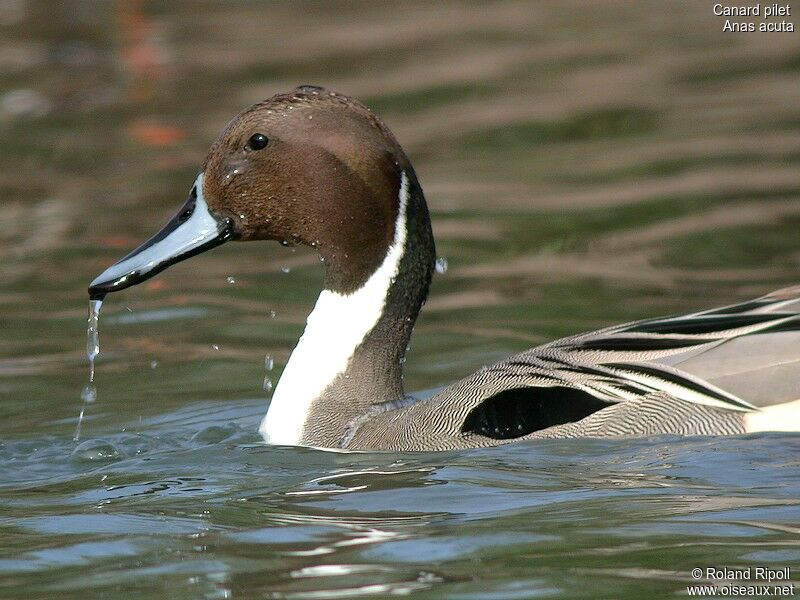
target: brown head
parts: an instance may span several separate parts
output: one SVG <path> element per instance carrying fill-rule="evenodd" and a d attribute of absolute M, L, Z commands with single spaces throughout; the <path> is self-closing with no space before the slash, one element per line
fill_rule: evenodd
<path fill-rule="evenodd" d="M 360 287 L 380 264 L 393 239 L 402 171 L 417 184 L 411 165 L 391 132 L 371 111 L 353 99 L 313 86 L 300 86 L 291 93 L 274 96 L 243 111 L 228 124 L 211 147 L 186 206 L 159 234 L 101 275 L 89 287 L 94 298 L 133 285 L 151 277 L 168 266 L 229 239 L 248 240 L 275 240 L 288 245 L 303 244 L 313 246 L 327 265 L 325 288 L 346 294 Z M 192 220 L 205 232 L 175 240 L 175 233 Z"/>

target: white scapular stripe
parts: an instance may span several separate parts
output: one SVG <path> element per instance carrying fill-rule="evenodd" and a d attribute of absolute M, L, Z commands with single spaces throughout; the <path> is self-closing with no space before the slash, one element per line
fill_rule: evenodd
<path fill-rule="evenodd" d="M 398 215 L 396 220 L 393 241 L 382 263 L 362 287 L 348 296 L 323 289 L 307 321 L 307 325 L 284 370 L 273 396 L 269 409 L 258 430 L 267 442 L 273 444 L 300 445 L 306 421 L 312 404 L 335 378 L 346 370 L 348 362 L 360 344 L 377 323 L 383 311 L 389 289 L 398 273 L 400 263 L 404 254 L 407 231 L 406 216 L 408 197 L 408 179 L 404 171 L 401 175 Z"/>
<path fill-rule="evenodd" d="M 143 274 L 147 273 L 157 265 L 172 257 L 184 254 L 201 245 L 210 239 L 218 235 L 218 222 L 210 213 L 204 198 L 203 189 L 203 173 L 200 173 L 195 181 L 196 199 L 194 210 L 189 218 L 163 239 L 140 252 L 111 266 L 91 283 L 112 281 L 129 274 L 136 272 Z"/>

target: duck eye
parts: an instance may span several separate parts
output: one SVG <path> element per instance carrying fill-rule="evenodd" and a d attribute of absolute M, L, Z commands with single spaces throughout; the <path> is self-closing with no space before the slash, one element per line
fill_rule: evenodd
<path fill-rule="evenodd" d="M 269 141 L 267 137 L 263 134 L 259 133 L 254 133 L 249 139 L 247 144 L 245 148 L 247 150 L 260 150 L 267 146 Z"/>

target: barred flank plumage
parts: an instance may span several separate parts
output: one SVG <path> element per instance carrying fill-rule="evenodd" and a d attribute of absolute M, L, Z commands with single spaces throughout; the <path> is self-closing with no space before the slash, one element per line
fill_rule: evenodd
<path fill-rule="evenodd" d="M 743 414 L 761 407 L 800 399 L 800 285 L 744 303 L 682 316 L 640 321 L 563 339 L 525 351 L 484 369 L 427 398 L 409 401 L 401 406 L 375 406 L 368 416 L 354 422 L 343 442 L 344 447 L 407 450 L 427 450 L 496 445 L 515 440 L 540 438 L 663 434 L 708 435 L 744 433 Z"/>

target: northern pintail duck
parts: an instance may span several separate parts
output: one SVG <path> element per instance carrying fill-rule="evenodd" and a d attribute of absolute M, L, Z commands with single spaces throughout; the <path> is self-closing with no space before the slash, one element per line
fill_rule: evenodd
<path fill-rule="evenodd" d="M 96 299 L 146 280 L 175 263 L 231 240 L 270 240 L 313 247 L 325 264 L 324 286 L 278 384 L 259 430 L 268 443 L 351 449 L 434 450 L 495 445 L 534 438 L 667 434 L 734 434 L 755 431 L 800 429 L 800 285 L 747 302 L 681 316 L 645 320 L 562 339 L 525 351 L 481 370 L 434 394 L 419 398 L 405 396 L 400 372 L 415 321 L 428 293 L 436 256 L 427 204 L 411 163 L 389 129 L 371 111 L 353 99 L 313 86 L 303 86 L 248 108 L 231 121 L 214 142 L 183 208 L 158 234 L 93 280 L 89 293 Z"/>

